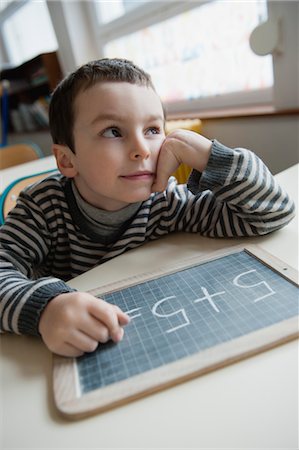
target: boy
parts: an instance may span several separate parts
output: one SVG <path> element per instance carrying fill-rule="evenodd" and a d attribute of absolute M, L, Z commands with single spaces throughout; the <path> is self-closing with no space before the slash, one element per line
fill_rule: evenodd
<path fill-rule="evenodd" d="M 50 108 L 50 127 L 53 140 L 53 149 L 60 172 L 24 190 L 1 230 L 0 268 L 1 329 L 17 333 L 40 335 L 50 351 L 67 356 L 76 356 L 95 350 L 99 342 L 120 341 L 129 318 L 120 309 L 86 293 L 76 291 L 67 285 L 67 280 L 130 249 L 174 231 L 198 232 L 205 236 L 216 237 L 251 236 L 266 234 L 282 227 L 290 221 L 294 213 L 294 206 L 258 157 L 244 149 L 230 149 L 193 132 L 178 130 L 165 137 L 163 108 L 148 75 L 129 61 L 117 59 L 104 59 L 86 64 L 64 79 L 53 93 Z M 179 185 L 170 176 L 182 162 L 194 168 L 187 185 Z"/>

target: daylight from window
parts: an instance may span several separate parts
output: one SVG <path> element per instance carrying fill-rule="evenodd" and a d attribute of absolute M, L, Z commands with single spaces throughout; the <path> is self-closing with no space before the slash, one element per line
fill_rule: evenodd
<path fill-rule="evenodd" d="M 110 42 L 104 47 L 105 57 L 125 57 L 137 63 L 151 74 L 158 93 L 163 101 L 167 102 L 219 95 L 228 93 L 249 91 L 273 87 L 273 79 L 272 56 L 261 57 L 254 54 L 249 45 L 249 38 L 252 31 L 257 25 L 267 19 L 266 1 L 235 2 L 217 1 L 208 3 L 179 15 L 168 20 Z"/>
<path fill-rule="evenodd" d="M 143 3 L 146 3 L 150 0 L 139 0 L 135 1 L 129 0 L 102 0 L 98 1 L 95 1 L 96 13 L 97 13 L 98 21 L 103 24 L 110 22 L 115 19 L 120 17 L 138 7 Z"/>
<path fill-rule="evenodd" d="M 13 65 L 18 65 L 34 57 L 38 54 L 57 50 L 58 46 L 56 38 L 45 1 L 41 0 L 28 2 L 3 23 L 3 34 L 8 53 L 10 57 L 10 63 Z"/>

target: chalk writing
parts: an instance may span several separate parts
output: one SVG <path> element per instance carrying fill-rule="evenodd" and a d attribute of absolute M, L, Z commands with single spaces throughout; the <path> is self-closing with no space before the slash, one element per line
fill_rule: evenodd
<path fill-rule="evenodd" d="M 174 296 L 170 296 L 162 299 L 155 303 L 152 309 L 152 312 L 155 316 L 160 317 L 170 317 L 181 313 L 185 321 L 184 323 L 173 328 L 166 330 L 166 333 L 170 333 L 189 324 L 190 322 L 188 318 L 184 309 L 181 309 L 177 311 L 167 314 L 162 314 L 158 312 L 157 313 L 157 308 L 163 303 L 173 298 L 177 298 Z"/>
<path fill-rule="evenodd" d="M 194 303 L 197 303 L 202 301 L 207 300 L 214 310 L 218 313 L 220 312 L 220 311 L 213 300 L 212 297 L 220 295 L 225 294 L 225 291 L 217 292 L 219 293 L 210 294 L 206 288 L 205 287 L 201 287 L 201 289 L 205 295 L 204 297 L 194 300 Z"/>
<path fill-rule="evenodd" d="M 263 280 L 252 283 L 252 274 L 258 275 L 257 270 L 249 270 L 238 275 L 233 279 L 232 284 L 242 289 L 247 289 L 260 287 L 262 291 L 267 290 L 264 294 L 252 300 L 255 303 L 275 294 L 275 292 L 266 281 Z M 182 323 L 166 330 L 165 333 L 171 333 L 190 324 L 190 321 L 185 309 L 181 308 L 175 311 L 168 313 L 158 310 L 163 308 L 163 304 L 177 298 L 174 294 L 160 299 L 152 306 L 151 311 L 153 315 L 159 318 L 168 318 L 181 315 Z M 205 286 L 199 286 L 204 296 L 191 301 L 194 303 L 198 303 L 207 301 L 208 303 L 217 314 L 221 312 L 218 305 L 214 302 L 214 297 L 218 296 L 219 300 L 223 300 L 223 295 L 230 295 L 225 291 L 211 293 Z M 130 316 L 131 320 L 142 316 L 142 311 L 143 307 L 139 307 L 126 311 L 126 313 Z"/>
<path fill-rule="evenodd" d="M 126 314 L 130 316 L 131 319 L 141 316 L 141 313 L 138 313 L 136 312 L 143 308 L 139 307 L 137 308 L 135 308 L 128 311 L 126 311 Z"/>
<path fill-rule="evenodd" d="M 264 286 L 267 288 L 268 292 L 260 297 L 256 298 L 254 301 L 255 303 L 263 299 L 275 294 L 275 292 L 269 285 L 266 281 L 261 281 L 254 284 L 240 284 L 240 278 L 251 273 L 258 272 L 254 269 L 240 274 L 234 278 L 233 283 L 235 285 L 242 288 L 252 288 L 258 286 Z"/>

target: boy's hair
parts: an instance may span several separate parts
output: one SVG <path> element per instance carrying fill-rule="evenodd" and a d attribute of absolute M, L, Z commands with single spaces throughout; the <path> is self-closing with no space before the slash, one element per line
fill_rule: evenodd
<path fill-rule="evenodd" d="M 103 58 L 103 59 L 92 61 L 80 67 L 75 71 L 64 78 L 56 87 L 52 95 L 49 110 L 49 122 L 51 135 L 54 143 L 59 144 L 66 145 L 75 153 L 73 132 L 74 120 L 74 103 L 76 98 L 79 93 L 91 87 L 99 82 L 126 82 L 149 87 L 155 90 L 150 75 L 128 60 L 115 58 L 116 59 Z"/>

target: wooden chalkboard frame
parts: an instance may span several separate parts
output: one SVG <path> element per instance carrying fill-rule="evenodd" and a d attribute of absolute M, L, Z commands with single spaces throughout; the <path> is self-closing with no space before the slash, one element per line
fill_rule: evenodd
<path fill-rule="evenodd" d="M 197 353 L 168 364 L 132 377 L 92 391 L 81 396 L 77 395 L 79 391 L 76 367 L 76 358 L 69 358 L 53 355 L 53 385 L 55 404 L 60 413 L 69 418 L 76 419 L 96 413 L 100 413 L 142 397 L 199 376 L 293 340 L 299 337 L 298 322 L 298 315 L 292 318 L 250 333 L 200 352 L 200 359 Z M 245 251 L 298 287 L 298 271 L 283 262 L 256 245 L 243 247 L 239 246 L 183 260 L 176 263 L 159 268 L 154 271 L 132 277 L 89 291 L 97 296 L 117 291 L 131 286 L 185 269 L 235 253 Z"/>

